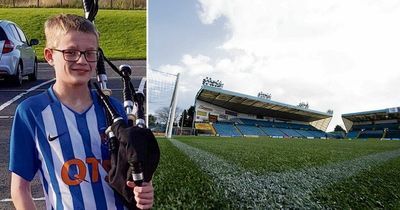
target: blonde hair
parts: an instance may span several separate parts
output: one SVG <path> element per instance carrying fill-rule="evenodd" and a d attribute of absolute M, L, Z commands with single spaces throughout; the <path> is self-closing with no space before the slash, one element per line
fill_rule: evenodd
<path fill-rule="evenodd" d="M 57 47 L 59 39 L 64 35 L 71 31 L 82 32 L 95 35 L 98 42 L 99 36 L 98 31 L 94 25 L 88 20 L 83 17 L 77 15 L 69 14 L 62 14 L 51 17 L 47 20 L 44 25 L 46 40 L 46 47 L 51 48 Z"/>

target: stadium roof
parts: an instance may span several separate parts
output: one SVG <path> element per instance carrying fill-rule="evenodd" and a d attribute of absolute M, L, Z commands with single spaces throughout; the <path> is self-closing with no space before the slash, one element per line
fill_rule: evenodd
<path fill-rule="evenodd" d="M 372 121 L 385 120 L 396 119 L 400 119 L 400 107 L 396 107 L 392 108 L 389 108 L 377 110 L 361 112 L 345 114 L 342 115 L 342 118 L 344 118 L 350 121 L 355 122 L 363 122 Z"/>
<path fill-rule="evenodd" d="M 203 85 L 196 95 L 196 100 L 200 100 L 223 108 L 242 113 L 257 115 L 267 116 L 282 119 L 294 120 L 298 121 L 311 122 L 328 118 L 332 118 L 332 115 L 327 113 L 303 108 L 274 101 L 260 98 L 253 96 L 243 94 L 222 89 Z"/>

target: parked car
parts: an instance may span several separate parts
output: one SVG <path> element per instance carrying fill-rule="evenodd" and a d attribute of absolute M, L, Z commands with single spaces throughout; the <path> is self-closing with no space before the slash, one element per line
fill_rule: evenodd
<path fill-rule="evenodd" d="M 24 33 L 17 24 L 10 21 L 4 20 L 0 20 L 0 78 L 11 79 L 14 84 L 20 86 L 22 85 L 22 81 L 24 76 L 28 76 L 29 81 L 35 81 L 37 78 L 37 59 L 35 51 L 32 46 L 39 44 L 38 39 L 32 39 L 28 41 Z"/>

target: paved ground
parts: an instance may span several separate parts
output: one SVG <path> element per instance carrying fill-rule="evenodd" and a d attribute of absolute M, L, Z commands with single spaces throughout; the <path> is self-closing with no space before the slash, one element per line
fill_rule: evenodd
<path fill-rule="evenodd" d="M 38 70 L 38 80 L 34 82 L 29 82 L 28 80 L 24 80 L 22 87 L 15 87 L 3 80 L 0 80 L 0 209 L 14 209 L 12 202 L 8 200 L 10 197 L 10 174 L 8 170 L 9 150 L 9 137 L 14 113 L 17 106 L 21 101 L 32 95 L 40 93 L 49 87 L 53 82 L 43 85 L 32 91 L 27 91 L 34 86 L 40 85 L 54 78 L 54 70 L 47 63 L 40 63 Z M 132 82 L 136 89 L 139 85 L 142 79 L 146 74 L 146 60 L 130 60 L 128 61 L 117 61 L 113 62 L 117 67 L 122 64 L 127 64 L 133 66 L 132 78 Z M 121 98 L 122 86 L 119 76 L 106 65 L 108 78 L 108 86 L 113 92 L 113 97 Z M 35 201 L 38 209 L 45 209 L 44 201 L 42 200 L 43 194 L 42 187 L 37 176 L 32 183 L 32 194 L 34 198 L 40 198 Z M 11 99 L 23 93 L 26 93 L 22 97 L 11 103 Z"/>

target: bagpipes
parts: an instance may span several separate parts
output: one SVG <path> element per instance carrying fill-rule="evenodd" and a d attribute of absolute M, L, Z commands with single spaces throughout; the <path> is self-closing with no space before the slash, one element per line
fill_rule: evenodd
<path fill-rule="evenodd" d="M 109 139 L 109 148 L 111 160 L 111 168 L 108 173 L 108 178 L 110 186 L 114 189 L 114 191 L 121 195 L 127 207 L 131 209 L 136 209 L 136 203 L 134 197 L 133 190 L 126 185 L 127 180 L 133 180 L 137 186 L 141 186 L 143 182 L 150 182 L 159 162 L 160 154 L 159 148 L 156 140 L 153 134 L 145 125 L 144 103 L 145 97 L 143 91 L 135 91 L 130 78 L 132 68 L 128 65 L 122 65 L 118 68 L 109 60 L 104 55 L 103 51 L 99 47 L 99 56 L 96 69 L 98 84 L 94 83 L 96 90 L 101 102 L 105 109 L 108 127 L 106 133 Z M 111 90 L 107 88 L 107 77 L 104 62 L 105 60 L 115 72 L 122 77 L 123 85 L 123 93 L 124 107 L 128 120 L 127 124 L 114 108 L 110 101 Z M 93 23 L 98 10 L 98 0 L 83 0 L 83 5 L 85 14 L 85 18 Z M 137 114 L 133 113 L 137 104 Z"/>

